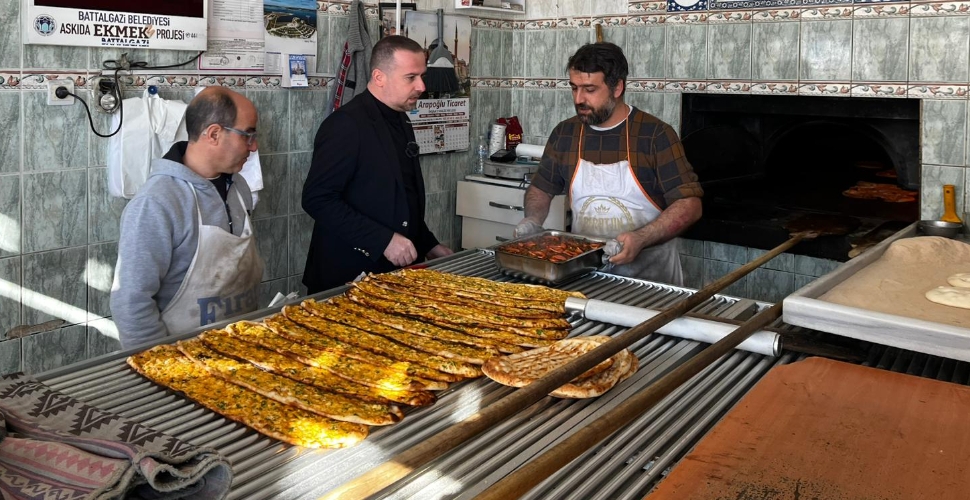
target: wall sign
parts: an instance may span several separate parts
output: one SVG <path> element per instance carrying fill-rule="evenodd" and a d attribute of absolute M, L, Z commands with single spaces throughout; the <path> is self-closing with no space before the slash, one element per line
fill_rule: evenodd
<path fill-rule="evenodd" d="M 126 0 L 23 0 L 24 43 L 35 44 L 180 50 L 192 50 L 201 51 L 206 50 L 208 1 L 202 0 L 189 0 L 177 2 L 137 2 Z"/>

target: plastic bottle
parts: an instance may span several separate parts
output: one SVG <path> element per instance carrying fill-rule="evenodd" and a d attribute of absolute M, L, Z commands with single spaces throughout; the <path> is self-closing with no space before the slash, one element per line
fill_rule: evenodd
<path fill-rule="evenodd" d="M 489 155 L 488 150 L 488 144 L 486 138 L 484 134 L 480 135 L 479 143 L 477 147 L 477 161 L 475 165 L 474 174 L 481 174 L 483 173 L 485 161 L 487 160 Z"/>

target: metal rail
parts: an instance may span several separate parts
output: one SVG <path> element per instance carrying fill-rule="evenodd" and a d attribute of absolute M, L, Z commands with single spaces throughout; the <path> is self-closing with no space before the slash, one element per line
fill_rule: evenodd
<path fill-rule="evenodd" d="M 314 499 L 509 394 L 513 389 L 482 379 L 461 382 L 440 393 L 436 405 L 409 411 L 402 422 L 388 427 L 372 428 L 372 433 L 361 445 L 341 450 L 309 450 L 286 445 L 225 419 L 150 382 L 126 367 L 123 352 L 37 376 L 55 389 L 196 444 L 216 448 L 231 460 L 235 476 L 229 499 Z M 729 354 L 692 379 L 637 420 L 533 489 L 526 498 L 599 498 L 606 499 L 642 498 L 656 483 L 771 367 L 798 359 L 790 354 L 774 358 L 739 351 Z M 705 346 L 695 342 L 654 334 L 631 346 L 642 366 L 637 373 L 600 398 L 581 400 L 546 398 L 410 475 L 397 490 L 381 492 L 380 498 L 471 498 L 543 451 L 569 437 L 579 427 L 605 413 L 697 354 Z M 659 309 L 687 295 L 692 291 L 596 273 L 563 284 L 561 288 L 581 291 L 589 297 L 625 304 Z M 875 346 L 866 364 L 966 384 L 970 378 L 969 365 Z M 520 281 L 499 273 L 489 250 L 466 251 L 431 267 L 435 269 L 503 281 Z M 738 319 L 765 305 L 716 295 L 693 311 L 711 317 Z M 573 335 L 618 335 L 626 328 L 573 318 Z M 259 311 L 255 317 L 268 315 L 279 309 Z"/>

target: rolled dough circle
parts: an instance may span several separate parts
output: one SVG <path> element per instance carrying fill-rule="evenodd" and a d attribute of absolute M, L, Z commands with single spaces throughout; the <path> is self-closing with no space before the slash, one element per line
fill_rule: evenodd
<path fill-rule="evenodd" d="M 932 302 L 948 306 L 961 308 L 970 309 L 970 288 L 954 287 L 939 287 L 930 290 L 925 293 L 925 297 Z"/>
<path fill-rule="evenodd" d="M 948 283 L 952 286 L 955 287 L 970 288 L 970 273 L 959 273 L 951 276 L 947 279 Z"/>

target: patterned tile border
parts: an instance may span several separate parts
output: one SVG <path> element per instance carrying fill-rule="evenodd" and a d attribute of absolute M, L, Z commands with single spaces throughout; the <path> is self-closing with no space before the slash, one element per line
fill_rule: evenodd
<path fill-rule="evenodd" d="M 666 82 L 662 80 L 630 80 L 627 84 L 626 89 L 627 91 L 636 92 L 662 92 L 665 90 Z"/>
<path fill-rule="evenodd" d="M 910 84 L 907 95 L 912 98 L 941 99 L 966 99 L 968 95 L 968 85 L 934 84 Z"/>
<path fill-rule="evenodd" d="M 627 25 L 630 18 L 627 16 L 608 16 L 604 17 L 598 17 L 592 19 L 592 25 L 601 25 L 606 28 L 617 27 L 622 27 Z"/>
<path fill-rule="evenodd" d="M 918 3 L 914 2 L 910 10 L 911 17 L 955 16 L 970 15 L 970 2 L 946 2 L 924 3 Z"/>
<path fill-rule="evenodd" d="M 0 90 L 19 90 L 22 81 L 20 72 L 12 72 L 0 71 Z"/>
<path fill-rule="evenodd" d="M 838 19 L 851 19 L 852 15 L 852 6 L 833 6 L 831 7 L 819 7 L 802 9 L 800 17 L 803 21 L 816 21 Z"/>
<path fill-rule="evenodd" d="M 801 83 L 798 87 L 798 95 L 810 96 L 851 97 L 851 86 L 848 82 L 840 83 L 818 82 L 816 83 Z"/>
<path fill-rule="evenodd" d="M 720 82 L 712 81 L 707 84 L 706 89 L 707 93 L 730 94 L 748 94 L 751 90 L 751 82 L 728 81 Z"/>
<path fill-rule="evenodd" d="M 628 12 L 631 14 L 641 14 L 662 13 L 666 13 L 667 2 L 663 0 L 649 0 L 640 2 L 634 1 L 629 2 L 628 7 Z"/>
<path fill-rule="evenodd" d="M 708 84 L 706 81 L 666 81 L 664 88 L 664 92 L 682 93 L 683 92 L 705 92 Z"/>
<path fill-rule="evenodd" d="M 349 15 L 349 13 L 351 2 L 325 1 L 317 0 L 317 11 L 329 15 Z M 371 4 L 363 3 L 365 19 L 377 19 L 379 16 L 379 9 L 377 4 Z"/>
<path fill-rule="evenodd" d="M 47 90 L 47 81 L 59 79 L 69 79 L 73 80 L 76 89 L 87 87 L 89 74 L 85 73 L 72 72 L 56 73 L 31 73 L 27 72 L 21 76 L 19 88 L 26 90 Z"/>
<path fill-rule="evenodd" d="M 853 84 L 850 92 L 852 97 L 878 97 L 901 98 L 907 98 L 908 85 L 905 83 L 882 83 L 878 84 Z"/>
<path fill-rule="evenodd" d="M 515 82 L 517 87 L 527 89 L 556 89 L 558 80 L 554 79 L 522 79 Z"/>
<path fill-rule="evenodd" d="M 755 9 L 775 9 L 796 7 L 802 4 L 800 0 L 715 0 L 710 7 L 711 10 Z"/>
<path fill-rule="evenodd" d="M 754 94 L 777 95 L 797 95 L 798 91 L 798 85 L 794 82 L 759 82 L 757 83 L 752 83 L 750 93 Z"/>
<path fill-rule="evenodd" d="M 667 19 L 667 15 L 644 15 L 642 16 L 635 16 L 630 18 L 628 22 L 628 26 L 644 26 L 665 24 Z"/>
<path fill-rule="evenodd" d="M 752 21 L 752 11 L 744 10 L 734 10 L 736 11 L 713 12 L 708 16 L 708 24 L 748 23 Z"/>
<path fill-rule="evenodd" d="M 901 3 L 899 4 L 870 4 L 853 8 L 853 18 L 874 18 L 897 17 L 909 17 L 911 7 L 909 3 Z"/>
<path fill-rule="evenodd" d="M 796 21 L 800 20 L 801 12 L 799 9 L 770 9 L 766 10 L 757 10 L 752 13 L 752 22 L 773 22 Z"/>
<path fill-rule="evenodd" d="M 690 92 L 774 95 L 832 96 L 845 97 L 880 97 L 930 99 L 970 99 L 970 85 L 932 84 L 912 84 L 904 82 L 796 82 L 792 81 L 770 82 L 724 81 L 687 81 L 632 79 L 627 82 L 627 92 L 664 92 L 673 93 Z M 569 90 L 568 79 L 487 78 L 473 78 L 471 84 L 473 88 L 485 90 L 492 89 L 564 90 Z M 232 84 L 231 77 L 203 77 L 198 84 Z M 327 82 L 323 81 L 320 86 L 325 88 Z M 0 71 L 0 77 L 6 76 Z M 251 87 L 252 83 L 246 82 Z"/>
<path fill-rule="evenodd" d="M 538 30 L 556 28 L 565 23 L 565 19 L 540 19 L 538 20 L 532 20 L 524 21 L 524 26 L 519 29 L 519 23 L 515 23 L 516 25 L 515 29 Z"/>
<path fill-rule="evenodd" d="M 707 22 L 709 14 L 706 12 L 693 12 L 691 13 L 667 15 L 666 24 L 698 24 Z"/>
<path fill-rule="evenodd" d="M 616 26 L 678 22 L 675 16 L 681 16 L 679 22 L 696 22 L 694 18 L 684 18 L 684 14 L 693 13 L 703 15 L 703 21 L 707 21 L 707 14 L 719 13 L 723 16 L 716 19 L 734 19 L 731 13 L 735 11 L 751 11 L 752 21 L 759 22 L 794 20 L 802 17 L 807 20 L 852 18 L 854 12 L 863 17 L 900 16 L 910 15 L 919 17 L 930 16 L 970 15 L 970 0 L 953 2 L 910 0 L 673 0 L 661 1 L 657 0 L 641 1 L 631 0 L 628 5 L 628 16 L 559 17 L 555 18 L 520 20 L 471 16 L 472 27 L 512 29 L 585 28 L 597 24 L 604 24 Z M 322 11 L 335 15 L 347 14 L 348 4 L 337 2 L 319 2 Z M 377 14 L 376 7 L 367 7 L 366 16 L 376 18 Z M 666 22 L 644 17 L 656 15 L 667 16 Z"/>

